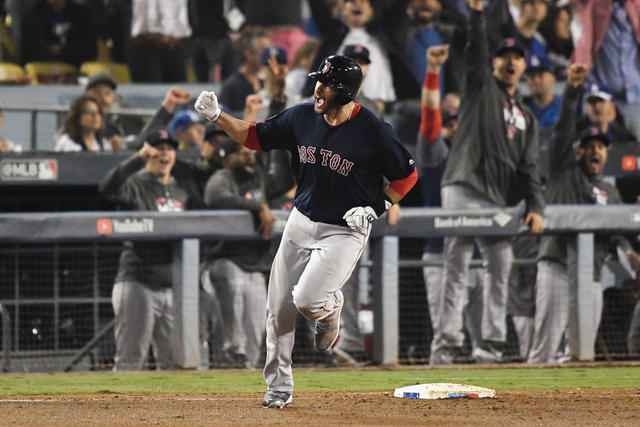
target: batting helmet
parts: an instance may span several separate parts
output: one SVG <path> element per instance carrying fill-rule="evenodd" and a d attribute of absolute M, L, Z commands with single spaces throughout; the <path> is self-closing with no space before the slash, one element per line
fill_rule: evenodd
<path fill-rule="evenodd" d="M 348 57 L 340 55 L 333 55 L 324 59 L 317 71 L 308 74 L 309 77 L 337 90 L 337 100 L 341 105 L 345 105 L 353 100 L 357 93 L 361 84 L 363 76 L 362 71 L 357 63 L 352 59 Z"/>

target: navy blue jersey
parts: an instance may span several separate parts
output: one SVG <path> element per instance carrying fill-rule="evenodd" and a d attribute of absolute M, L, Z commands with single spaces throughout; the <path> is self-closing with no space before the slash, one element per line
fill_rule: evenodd
<path fill-rule="evenodd" d="M 390 181 L 405 179 L 415 171 L 414 162 L 389 124 L 383 122 L 367 109 L 356 106 L 361 109 L 349 120 L 335 127 L 329 125 L 321 114 L 314 113 L 313 103 L 303 103 L 286 110 L 263 123 L 256 123 L 257 139 L 262 150 L 285 149 L 292 153 L 292 164 L 298 185 L 294 205 L 298 210 L 313 221 L 339 225 L 347 225 L 342 218 L 346 211 L 356 206 L 375 206 L 380 199 L 383 188 L 383 175 Z"/>

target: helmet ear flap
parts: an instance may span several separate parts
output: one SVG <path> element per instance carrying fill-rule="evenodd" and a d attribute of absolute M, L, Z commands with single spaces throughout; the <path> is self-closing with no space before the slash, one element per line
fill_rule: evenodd
<path fill-rule="evenodd" d="M 353 97 L 348 89 L 342 86 L 338 88 L 337 89 L 337 95 L 336 99 L 339 104 L 341 105 L 345 105 L 352 101 Z"/>

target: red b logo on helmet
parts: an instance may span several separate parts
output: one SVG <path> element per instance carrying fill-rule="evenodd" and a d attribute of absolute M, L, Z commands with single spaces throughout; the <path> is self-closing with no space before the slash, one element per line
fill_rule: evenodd
<path fill-rule="evenodd" d="M 329 71 L 331 67 L 331 63 L 328 61 L 326 61 L 323 67 L 322 72 L 324 74 L 325 74 Z"/>

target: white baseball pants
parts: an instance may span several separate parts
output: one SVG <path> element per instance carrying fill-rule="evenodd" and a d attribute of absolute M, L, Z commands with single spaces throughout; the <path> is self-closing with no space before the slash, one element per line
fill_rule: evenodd
<path fill-rule="evenodd" d="M 335 306 L 339 303 L 336 293 L 349 279 L 366 244 L 368 237 L 343 226 L 314 222 L 294 208 L 291 213 L 285 227 L 279 248 L 273 262 L 268 289 L 266 339 L 267 353 L 263 375 L 269 390 L 292 392 L 294 384 L 293 380 L 291 356 L 294 344 L 295 326 L 296 315 L 298 311 L 311 320 L 316 320 L 330 314 Z"/>

